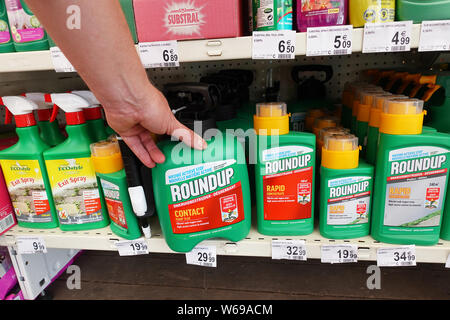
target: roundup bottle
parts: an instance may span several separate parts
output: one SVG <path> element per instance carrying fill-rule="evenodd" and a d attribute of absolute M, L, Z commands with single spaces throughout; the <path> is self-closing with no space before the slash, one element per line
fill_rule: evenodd
<path fill-rule="evenodd" d="M 319 135 L 317 137 L 317 149 L 318 159 L 320 159 L 321 161 L 322 150 L 324 143 L 325 137 L 329 136 L 346 134 L 350 134 L 350 129 L 342 127 L 327 127 L 325 128 L 324 128 L 319 131 Z"/>
<path fill-rule="evenodd" d="M 66 129 L 68 137 L 63 143 L 44 152 L 45 163 L 49 174 L 52 192 L 62 231 L 87 230 L 105 227 L 109 224 L 107 212 L 102 193 L 99 187 L 99 180 L 96 175 L 92 161 L 90 149 L 91 140 L 88 134 L 84 116 L 83 109 L 89 107 L 89 103 L 78 95 L 67 93 L 46 95 L 46 101 L 55 104 L 51 121 L 55 119 L 56 112 L 60 107 L 66 114 Z"/>
<path fill-rule="evenodd" d="M 32 100 L 38 107 L 37 113 L 38 115 L 38 126 L 40 131 L 40 135 L 43 141 L 45 141 L 51 148 L 63 142 L 65 139 L 64 135 L 62 134 L 57 121 L 49 122 L 52 114 L 53 105 L 45 101 L 45 93 L 27 93 L 23 95 L 28 99 Z"/>
<path fill-rule="evenodd" d="M 105 199 L 107 209 L 111 222 L 110 227 L 113 232 L 123 238 L 131 240 L 141 237 L 141 232 L 138 219 L 134 212 L 130 197 L 124 165 L 117 139 L 111 139 L 95 143 L 90 146 L 92 155 L 92 160 L 101 184 Z M 141 216 L 145 215 L 147 210 L 147 206 L 145 197 L 143 197 L 143 202 L 138 207 L 143 209 L 138 211 Z M 135 170 L 139 170 L 136 166 Z"/>
<path fill-rule="evenodd" d="M 361 97 L 363 93 L 370 93 L 372 94 L 381 93 L 385 91 L 380 87 L 372 85 L 364 85 L 366 86 L 362 86 L 355 89 L 354 98 L 352 106 L 352 113 L 351 124 L 350 128 L 352 133 L 356 135 L 357 129 L 357 117 L 359 109 L 359 107 L 361 103 Z"/>
<path fill-rule="evenodd" d="M 236 137 L 229 134 L 222 134 L 218 129 L 210 129 L 205 131 L 205 138 L 208 143 L 208 147 L 202 151 L 192 149 L 179 142 L 165 140 L 157 145 L 166 157 L 166 161 L 152 169 L 155 202 L 162 229 L 167 243 L 172 250 L 179 252 L 189 252 L 199 243 L 204 240 L 217 237 L 225 238 L 235 242 L 242 240 L 249 234 L 251 223 L 251 205 L 249 183 L 244 149 Z M 209 123 L 208 119 L 196 123 L 200 125 Z"/>
<path fill-rule="evenodd" d="M 350 134 L 342 134 L 338 135 L 330 135 L 325 137 L 324 145 L 322 151 L 322 160 L 320 176 L 320 213 L 319 222 L 321 235 L 327 238 L 336 239 L 347 239 L 360 237 L 369 235 L 370 228 L 369 217 L 370 212 L 374 169 L 371 165 L 359 160 L 359 155 L 358 138 Z"/>
<path fill-rule="evenodd" d="M 321 109 L 315 108 L 316 109 L 311 109 L 307 112 L 305 120 L 305 131 L 312 132 L 313 130 L 316 119 L 325 116 L 325 111 Z"/>
<path fill-rule="evenodd" d="M 0 53 L 14 52 L 15 51 L 13 42 L 11 36 L 8 23 L 8 19 L 5 5 L 3 1 L 0 1 Z"/>
<path fill-rule="evenodd" d="M 102 108 L 100 103 L 92 92 L 87 90 L 83 90 L 79 91 L 72 91 L 71 93 L 75 94 L 80 96 L 90 103 L 89 107 L 88 107 L 83 110 L 87 125 L 88 125 L 88 131 L 91 138 L 94 142 L 105 140 L 108 138 L 107 128 L 106 128 L 102 113 Z"/>
<path fill-rule="evenodd" d="M 257 226 L 260 233 L 266 235 L 303 235 L 310 234 L 313 230 L 314 225 L 313 208 L 314 198 L 315 136 L 309 133 L 289 132 L 289 116 L 286 110 L 286 103 L 262 103 L 256 105 L 256 114 L 254 118 L 254 125 L 258 139 L 257 161 L 255 168 L 257 207 Z"/>
<path fill-rule="evenodd" d="M 380 91 L 373 92 L 370 91 L 366 92 L 362 92 L 360 95 L 360 102 L 358 105 L 357 115 L 356 122 L 357 120 L 356 127 L 356 135 L 358 138 L 358 142 L 363 148 L 363 154 L 365 154 L 366 150 L 367 143 L 367 139 L 371 108 L 373 104 L 373 101 L 376 96 L 382 96 L 386 94 L 386 92 L 378 92 Z"/>
<path fill-rule="evenodd" d="M 438 242 L 448 180 L 450 140 L 447 134 L 431 133 L 422 133 L 423 113 L 423 101 L 415 99 L 407 99 L 401 98 L 387 101 L 381 114 L 379 148 L 377 158 L 374 199 L 373 197 L 372 234 L 373 238 L 382 242 L 401 244 L 432 245 Z"/>
<path fill-rule="evenodd" d="M 38 107 L 35 103 L 23 97 L 3 97 L 3 103 L 0 98 L 0 103 L 7 107 L 5 123 L 9 123 L 11 119 L 11 112 L 14 116 L 17 128 L 16 130 L 19 140 L 14 146 L 0 152 L 0 161 L 5 179 L 14 209 L 19 225 L 23 227 L 44 229 L 55 228 L 58 226 L 58 221 L 51 192 L 50 185 L 42 153 L 50 147 L 40 138 L 39 131 L 33 113 Z"/>

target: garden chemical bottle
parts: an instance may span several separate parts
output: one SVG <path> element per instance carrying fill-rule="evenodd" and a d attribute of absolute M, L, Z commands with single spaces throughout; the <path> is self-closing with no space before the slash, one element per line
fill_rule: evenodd
<path fill-rule="evenodd" d="M 339 135 L 329 135 L 325 137 L 322 153 L 322 161 L 320 175 L 320 204 L 319 229 L 322 236 L 333 239 L 350 239 L 369 235 L 370 228 L 369 219 L 371 204 L 374 168 L 370 165 L 359 159 L 359 155 L 358 138 L 350 134 L 341 134 Z"/>
<path fill-rule="evenodd" d="M 321 161 L 322 150 L 325 137 L 329 136 L 346 134 L 350 134 L 350 129 L 342 127 L 336 127 L 338 126 L 334 127 L 329 127 L 323 128 L 320 130 L 316 140 L 317 148 L 316 147 L 317 158 Z"/>
<path fill-rule="evenodd" d="M 363 27 L 365 23 L 378 23 L 393 22 L 395 18 L 395 0 L 349 0 L 349 22 L 355 27 Z"/>
<path fill-rule="evenodd" d="M 212 127 L 213 122 L 206 118 L 195 122 L 191 119 L 186 119 L 187 114 L 180 118 L 185 125 L 193 123 L 197 133 L 205 133 L 204 137 L 208 144 L 205 150 L 194 150 L 182 143 L 168 140 L 160 142 L 158 146 L 166 157 L 166 161 L 152 169 L 155 202 L 163 234 L 169 247 L 173 250 L 179 252 L 189 252 L 198 244 L 204 240 L 217 237 L 229 239 L 234 242 L 242 240 L 248 235 L 251 224 L 251 200 L 247 168 L 244 150 L 241 144 L 234 135 L 224 134 Z M 200 107 L 200 105 L 195 106 L 187 105 L 187 109 Z M 196 128 L 202 127 L 201 131 Z"/>
<path fill-rule="evenodd" d="M 340 123 L 340 121 L 338 117 L 332 116 L 323 116 L 325 117 L 316 118 L 314 124 L 313 129 L 313 133 L 316 137 L 317 138 L 321 129 L 329 127 L 337 127 Z"/>
<path fill-rule="evenodd" d="M 316 109 L 311 109 L 307 112 L 305 120 L 305 130 L 309 132 L 312 132 L 313 130 L 314 124 L 317 118 L 319 118 L 325 116 L 326 112 L 322 109 L 314 108 Z"/>
<path fill-rule="evenodd" d="M 0 1 L 0 53 L 14 52 L 15 51 L 13 41 L 10 33 L 7 14 L 5 4 L 3 1 Z"/>
<path fill-rule="evenodd" d="M 151 228 L 149 222 L 149 218 L 153 216 L 156 212 L 153 188 L 152 173 L 151 169 L 147 167 L 140 161 L 123 140 L 120 136 L 116 136 L 120 149 L 124 165 L 125 174 L 128 187 L 128 192 L 134 213 L 138 218 L 142 232 L 146 238 L 151 238 Z"/>
<path fill-rule="evenodd" d="M 314 223 L 313 206 L 314 200 L 315 136 L 309 133 L 289 132 L 289 116 L 286 110 L 286 103 L 261 103 L 256 106 L 256 114 L 254 118 L 254 125 L 258 139 L 258 144 L 255 169 L 257 208 L 257 220 L 258 232 L 265 235 L 307 235 L 313 231 Z"/>
<path fill-rule="evenodd" d="M 11 114 L 14 115 L 17 128 L 16 131 L 19 138 L 18 142 L 11 147 L 0 152 L 0 161 L 5 179 L 14 209 L 18 223 L 22 227 L 43 229 L 54 228 L 58 227 L 58 222 L 46 167 L 44 161 L 43 152 L 50 148 L 40 137 L 38 128 L 33 114 L 33 110 L 37 110 L 38 106 L 33 102 L 23 97 L 3 97 L 3 102 L 0 101 L 7 109 L 5 119 L 8 124 L 11 119 Z"/>
<path fill-rule="evenodd" d="M 105 140 L 109 137 L 107 132 L 105 122 L 103 118 L 102 112 L 102 108 L 100 103 L 92 92 L 88 90 L 81 90 L 79 91 L 72 91 L 71 93 L 75 94 L 80 96 L 90 103 L 89 107 L 83 110 L 87 125 L 88 125 L 88 131 L 91 138 L 94 142 Z"/>
<path fill-rule="evenodd" d="M 375 91 L 377 92 L 366 91 L 368 92 L 361 92 L 360 97 L 360 103 L 358 104 L 357 117 L 356 130 L 356 134 L 355 134 L 358 138 L 358 142 L 361 147 L 362 145 L 362 154 L 364 158 L 366 153 L 368 129 L 370 117 L 370 111 L 373 104 L 373 101 L 376 96 L 382 96 L 386 94 L 386 92 L 381 92 Z"/>
<path fill-rule="evenodd" d="M 130 198 L 124 165 L 121 154 L 118 142 L 117 140 L 105 140 L 90 145 L 93 164 L 101 185 L 105 199 L 107 210 L 111 221 L 110 228 L 115 234 L 123 238 L 131 240 L 139 238 L 141 235 L 138 219 L 134 213 Z M 145 197 L 144 198 L 144 206 L 146 206 Z"/>
<path fill-rule="evenodd" d="M 95 172 L 91 157 L 90 146 L 92 142 L 89 136 L 83 110 L 90 106 L 89 102 L 77 95 L 69 93 L 46 94 L 46 101 L 55 104 L 51 121 L 55 120 L 56 112 L 59 106 L 65 113 L 67 126 L 66 131 L 69 137 L 62 143 L 44 152 L 44 157 L 50 180 L 51 188 L 60 224 L 60 228 L 64 231 L 87 230 L 106 227 L 109 223 L 108 215 L 99 182 Z"/>
<path fill-rule="evenodd" d="M 372 85 L 363 85 L 365 86 L 358 87 L 355 89 L 354 98 L 352 106 L 352 114 L 351 123 L 350 130 L 351 128 L 351 133 L 356 134 L 357 126 L 357 116 L 361 100 L 361 96 L 363 92 L 374 93 L 372 94 L 385 92 L 381 87 Z"/>
<path fill-rule="evenodd" d="M 449 19 L 450 5 L 450 0 L 397 0 L 397 5 L 396 16 L 397 20 L 401 21 L 408 20 L 413 20 L 413 23 L 420 23 L 425 20 L 442 20 Z"/>
<path fill-rule="evenodd" d="M 372 213 L 372 224 L 371 233 L 374 239 L 383 242 L 398 244 L 433 245 L 437 243 L 439 238 L 442 211 L 445 209 L 444 204 L 448 180 L 450 140 L 448 134 L 432 133 L 422 133 L 423 113 L 423 101 L 415 99 L 400 99 L 387 100 L 381 113 L 379 146 L 376 164 L 376 171 Z"/>
<path fill-rule="evenodd" d="M 386 93 L 377 95 L 373 97 L 372 106 L 370 110 L 369 120 L 367 132 L 366 159 L 367 163 L 374 165 L 376 161 L 376 156 L 378 148 L 379 129 L 381 113 L 383 109 L 384 103 L 385 100 L 400 97 L 405 97 L 400 95 L 393 95 L 387 91 Z"/>
<path fill-rule="evenodd" d="M 291 30 L 293 29 L 293 0 L 253 0 L 253 21 L 254 25 L 253 30 L 256 31 Z"/>
<path fill-rule="evenodd" d="M 57 121 L 49 122 L 52 114 L 53 104 L 45 102 L 45 94 L 36 92 L 37 93 L 27 93 L 23 95 L 34 102 L 35 102 L 38 107 L 37 113 L 38 115 L 38 126 L 40 131 L 40 135 L 43 141 L 45 141 L 51 148 L 63 142 L 65 138 L 60 129 Z"/>
<path fill-rule="evenodd" d="M 8 16 L 11 34 L 14 41 L 15 51 L 25 51 L 48 50 L 49 46 L 46 33 L 43 27 L 35 15 L 31 11 L 26 4 L 24 0 L 5 0 L 6 8 Z"/>

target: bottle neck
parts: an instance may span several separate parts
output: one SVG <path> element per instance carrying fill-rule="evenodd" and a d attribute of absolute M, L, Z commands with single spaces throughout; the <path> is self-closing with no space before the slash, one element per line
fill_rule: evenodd
<path fill-rule="evenodd" d="M 79 111 L 77 112 L 67 112 L 66 115 L 66 122 L 68 126 L 84 124 L 86 122 L 85 117 L 83 111 Z"/>
<path fill-rule="evenodd" d="M 21 127 L 17 127 L 16 130 L 17 136 L 18 134 L 19 141 L 23 139 L 27 141 L 28 142 L 35 142 L 39 141 L 43 142 L 40 136 L 39 132 L 39 128 L 35 125 L 36 126 Z"/>
<path fill-rule="evenodd" d="M 34 126 L 36 125 L 36 121 L 34 115 L 31 113 L 27 114 L 21 115 L 16 115 L 14 116 L 17 128 L 22 128 Z"/>
<path fill-rule="evenodd" d="M 39 122 L 48 121 L 50 120 L 52 113 L 52 109 L 41 109 L 37 111 L 38 116 L 38 120 Z"/>
<path fill-rule="evenodd" d="M 102 113 L 102 109 L 99 105 L 99 107 L 84 109 L 84 114 L 87 121 L 103 119 Z"/>

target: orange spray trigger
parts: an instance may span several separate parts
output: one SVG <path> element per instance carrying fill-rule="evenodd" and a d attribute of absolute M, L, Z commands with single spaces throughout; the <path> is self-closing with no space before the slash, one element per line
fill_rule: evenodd
<path fill-rule="evenodd" d="M 56 119 L 59 109 L 59 107 L 55 104 L 53 105 L 52 114 L 50 120 L 50 122 L 54 122 Z"/>

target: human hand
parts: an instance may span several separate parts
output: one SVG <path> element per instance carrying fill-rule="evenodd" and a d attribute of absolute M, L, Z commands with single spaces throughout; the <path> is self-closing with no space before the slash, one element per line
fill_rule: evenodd
<path fill-rule="evenodd" d="M 147 166 L 151 168 L 158 163 L 162 163 L 166 160 L 164 156 L 157 146 L 150 133 L 170 135 L 189 146 L 199 150 L 205 149 L 207 145 L 205 141 L 199 136 L 180 123 L 173 114 L 163 94 L 150 83 L 148 89 L 139 97 L 125 101 L 117 101 L 108 103 L 103 105 L 108 124 L 121 136 L 124 141 L 142 162 Z"/>

